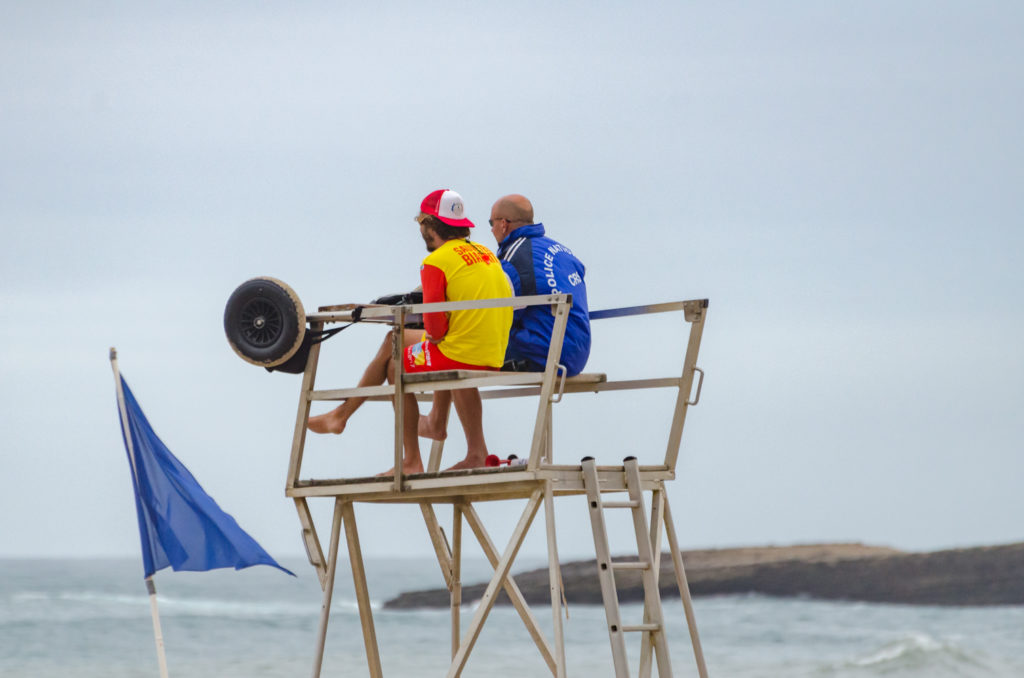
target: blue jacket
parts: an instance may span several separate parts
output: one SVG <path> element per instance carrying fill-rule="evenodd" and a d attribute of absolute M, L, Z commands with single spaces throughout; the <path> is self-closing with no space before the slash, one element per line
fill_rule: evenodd
<path fill-rule="evenodd" d="M 589 357 L 591 338 L 584 266 L 566 247 L 546 236 L 543 224 L 538 222 L 515 229 L 500 243 L 497 254 L 517 296 L 558 293 L 572 293 L 572 301 L 560 361 L 566 368 L 570 377 L 582 371 Z M 545 367 L 554 318 L 548 306 L 532 306 L 515 311 L 506 360 L 528 360 L 535 369 L 541 370 Z"/>

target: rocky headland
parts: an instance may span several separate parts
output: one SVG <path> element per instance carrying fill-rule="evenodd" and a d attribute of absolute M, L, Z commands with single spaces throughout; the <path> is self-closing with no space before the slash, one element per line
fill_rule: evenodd
<path fill-rule="evenodd" d="M 928 605 L 1024 605 L 1024 543 L 926 552 L 906 552 L 884 547 L 847 543 L 736 548 L 683 551 L 683 557 L 690 589 L 694 596 L 754 593 L 771 596 Z M 562 574 L 566 600 L 571 604 L 602 604 L 595 560 L 562 563 Z M 404 593 L 385 603 L 385 608 L 400 609 L 450 606 L 449 591 L 445 588 Z M 516 582 L 529 604 L 550 603 L 547 568 L 513 574 Z M 644 596 L 638 571 L 622 570 L 615 575 L 620 601 L 641 601 Z M 670 555 L 664 553 L 661 560 L 660 586 L 663 598 L 678 596 Z M 463 602 L 481 598 L 487 582 L 463 586 Z M 509 604 L 503 591 L 497 603 Z"/>

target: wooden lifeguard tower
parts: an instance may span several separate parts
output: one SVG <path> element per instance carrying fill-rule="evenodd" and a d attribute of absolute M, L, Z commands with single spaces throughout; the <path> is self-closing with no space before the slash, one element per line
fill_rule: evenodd
<path fill-rule="evenodd" d="M 568 379 L 557 364 L 571 304 L 571 295 L 557 294 L 494 300 L 389 306 L 333 306 L 305 316 L 311 334 L 319 336 L 327 325 L 354 321 L 385 324 L 400 330 L 429 312 L 505 306 L 549 306 L 555 318 L 546 371 L 539 373 L 453 371 L 422 374 L 396 374 L 394 384 L 359 388 L 321 390 L 315 389 L 320 343 L 311 344 L 303 375 L 285 492 L 295 502 L 307 553 L 322 585 L 323 599 L 313 671 L 314 678 L 320 675 L 335 579 L 341 531 L 344 525 L 370 677 L 383 676 L 353 505 L 357 502 L 418 504 L 451 597 L 451 661 L 447 677 L 459 677 L 500 590 L 506 592 L 555 678 L 566 676 L 562 621 L 562 591 L 554 515 L 554 498 L 567 495 L 587 495 L 616 678 L 629 676 L 624 633 L 642 633 L 638 675 L 647 677 L 656 662 L 660 678 L 672 676 L 658 583 L 662 534 L 667 538 L 699 675 L 707 677 L 683 564 L 664 484 L 673 479 L 688 407 L 698 403 L 704 373 L 696 365 L 707 309 L 707 300 L 682 301 L 590 312 L 591 321 L 656 313 L 682 313 L 690 328 L 681 373 L 661 378 L 609 381 L 604 374 L 586 373 Z M 403 393 L 425 400 L 435 391 L 479 387 L 483 398 L 534 397 L 538 401 L 531 445 L 524 465 L 439 473 L 443 442 L 434 442 L 425 473 L 402 476 Z M 557 464 L 551 431 L 554 407 L 566 394 L 632 389 L 668 389 L 676 399 L 662 463 L 643 466 L 632 456 L 616 466 L 597 466 L 593 458 L 565 464 L 572 451 L 561 453 Z M 395 404 L 395 473 L 394 478 L 302 479 L 302 464 L 310 405 L 315 401 L 335 401 L 357 396 Z M 545 512 L 554 638 L 548 642 L 509 571 L 541 504 Z M 461 631 L 461 561 L 463 520 L 469 526 L 495 571 L 467 628 Z M 524 499 L 528 501 L 506 546 L 500 551 L 492 542 L 474 507 L 477 502 Z M 632 513 L 639 557 L 622 562 L 611 560 L 603 511 L 624 508 Z M 613 572 L 620 569 L 641 570 L 645 594 L 643 621 L 622 623 Z M 310 499 L 334 499 L 334 510 L 326 554 L 309 509 Z M 454 509 L 450 544 L 434 512 L 439 503 Z M 402 331 L 392 332 L 394 357 L 402 356 Z M 625 495 L 625 500 L 605 501 L 603 495 Z M 650 496 L 649 512 L 644 493 Z"/>

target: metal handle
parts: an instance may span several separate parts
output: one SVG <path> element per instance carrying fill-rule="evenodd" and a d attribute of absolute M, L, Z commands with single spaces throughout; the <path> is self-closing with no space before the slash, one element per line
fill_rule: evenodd
<path fill-rule="evenodd" d="M 693 401 L 687 403 L 688 405 L 693 406 L 697 405 L 699 401 L 704 377 L 704 371 L 700 368 L 695 366 L 693 369 L 694 371 L 699 373 L 699 378 L 698 382 L 696 395 Z"/>
<path fill-rule="evenodd" d="M 557 397 L 553 394 L 549 399 L 551 403 L 558 403 L 561 401 L 564 391 L 567 370 L 564 365 L 558 364 L 556 370 L 561 372 L 561 377 Z"/>

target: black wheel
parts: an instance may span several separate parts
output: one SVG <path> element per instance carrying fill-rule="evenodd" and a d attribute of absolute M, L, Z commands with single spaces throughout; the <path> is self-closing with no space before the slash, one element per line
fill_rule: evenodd
<path fill-rule="evenodd" d="M 302 343 L 306 328 L 306 320 L 303 307 L 296 293 L 282 281 L 268 277 L 258 277 L 241 284 L 229 297 L 224 314 L 224 327 L 227 338 L 233 350 L 246 362 L 265 367 L 273 367 L 286 362 L 296 353 Z"/>

